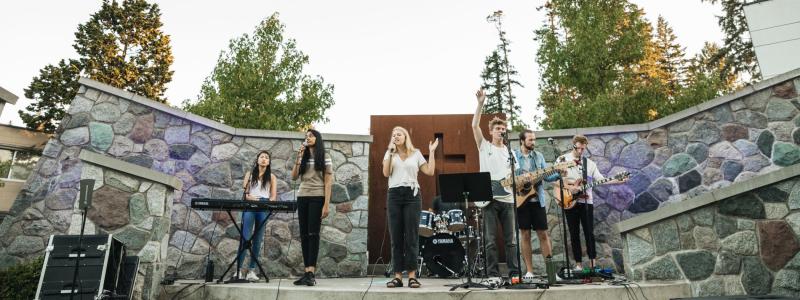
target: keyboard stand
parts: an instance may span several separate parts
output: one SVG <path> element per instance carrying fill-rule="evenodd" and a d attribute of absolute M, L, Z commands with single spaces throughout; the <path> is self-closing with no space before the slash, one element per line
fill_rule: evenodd
<path fill-rule="evenodd" d="M 230 209 L 225 211 L 227 212 L 237 230 L 240 234 L 239 245 L 236 255 L 225 271 L 220 277 L 217 283 L 249 283 L 249 281 L 239 277 L 239 270 L 241 270 L 241 263 L 238 258 L 244 251 L 249 251 L 251 260 L 255 261 L 266 282 L 269 283 L 269 279 L 267 275 L 259 261 L 259 258 L 254 255 L 253 248 L 255 246 L 252 242 L 255 233 L 260 231 L 260 230 L 267 222 L 272 214 L 272 211 L 267 211 L 267 216 L 263 222 L 258 222 L 255 229 L 249 239 L 245 241 L 244 239 L 243 230 L 235 221 Z M 224 277 L 230 270 L 234 264 L 238 265 L 236 271 L 231 279 L 227 281 L 224 281 Z"/>

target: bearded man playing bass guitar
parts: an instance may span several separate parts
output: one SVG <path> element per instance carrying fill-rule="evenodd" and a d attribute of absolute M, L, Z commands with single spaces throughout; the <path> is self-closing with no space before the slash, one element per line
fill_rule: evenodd
<path fill-rule="evenodd" d="M 517 209 L 518 222 L 521 234 L 520 239 L 522 256 L 526 266 L 527 272 L 522 280 L 532 280 L 534 276 L 533 271 L 531 237 L 531 230 L 535 230 L 540 242 L 543 257 L 547 260 L 552 258 L 552 247 L 548 232 L 548 228 L 546 212 L 546 204 L 544 187 L 542 181 L 537 181 L 530 187 L 525 187 L 532 190 L 524 201 Z M 514 150 L 517 165 L 515 169 L 516 175 L 533 172 L 547 168 L 543 154 L 534 150 L 535 142 L 535 133 L 531 130 L 527 129 L 519 133 L 520 148 Z M 557 181 L 560 177 L 560 173 L 566 174 L 567 167 L 557 167 L 559 172 L 542 178 L 543 181 L 552 182 Z"/>
<path fill-rule="evenodd" d="M 582 256 L 580 236 L 580 227 L 583 228 L 587 251 L 587 255 L 591 261 L 589 266 L 594 269 L 596 254 L 595 241 L 593 229 L 593 194 L 591 189 L 583 190 L 582 185 L 591 183 L 594 181 L 603 181 L 607 180 L 598 169 L 596 165 L 592 160 L 587 158 L 584 161 L 582 158 L 588 144 L 588 139 L 582 135 L 575 135 L 572 140 L 573 143 L 572 150 L 558 158 L 556 162 L 574 162 L 579 166 L 576 168 L 570 168 L 564 178 L 566 193 L 577 194 L 575 206 L 570 209 L 566 206 L 566 217 L 572 248 L 573 255 L 576 262 L 575 270 L 582 270 Z M 620 184 L 627 181 L 627 177 L 620 179 L 608 180 L 607 184 Z M 584 167 L 585 168 L 587 177 L 586 182 L 583 182 Z M 558 194 L 561 190 L 557 185 L 553 192 Z"/>

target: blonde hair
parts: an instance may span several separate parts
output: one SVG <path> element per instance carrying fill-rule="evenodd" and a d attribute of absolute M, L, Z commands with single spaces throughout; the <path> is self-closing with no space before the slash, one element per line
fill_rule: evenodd
<path fill-rule="evenodd" d="M 497 117 L 495 117 L 490 121 L 488 126 L 490 131 L 493 130 L 494 127 L 498 125 L 501 125 L 507 128 L 507 122 L 504 120 Z"/>
<path fill-rule="evenodd" d="M 404 128 L 400 126 L 397 126 L 392 129 L 393 133 L 395 131 L 399 131 L 405 135 L 404 147 L 406 148 L 406 153 L 407 155 L 411 155 L 416 149 L 413 145 L 409 132 Z"/>

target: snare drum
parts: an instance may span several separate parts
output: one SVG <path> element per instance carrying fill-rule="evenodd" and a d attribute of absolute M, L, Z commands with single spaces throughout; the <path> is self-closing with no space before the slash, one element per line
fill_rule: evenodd
<path fill-rule="evenodd" d="M 425 237 L 431 237 L 434 233 L 434 213 L 427 211 L 420 211 L 420 218 L 418 230 L 418 235 Z"/>
<path fill-rule="evenodd" d="M 466 226 L 464 218 L 463 211 L 459 209 L 455 209 L 449 210 L 446 214 L 448 218 L 448 223 L 447 227 L 449 231 L 454 232 L 458 232 L 463 230 Z"/>

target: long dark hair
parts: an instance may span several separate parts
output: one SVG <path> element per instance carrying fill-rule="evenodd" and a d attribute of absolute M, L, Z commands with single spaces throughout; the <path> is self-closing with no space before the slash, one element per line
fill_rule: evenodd
<path fill-rule="evenodd" d="M 257 154 L 251 171 L 249 183 L 250 183 L 250 187 L 253 187 L 257 181 L 260 181 L 262 189 L 265 189 L 269 183 L 271 179 L 271 154 L 266 150 L 262 150 Z M 259 172 L 258 159 L 262 154 L 266 154 L 270 159 L 270 163 L 266 167 L 265 171 L 260 180 L 259 180 L 258 175 Z"/>
<path fill-rule="evenodd" d="M 319 171 L 323 171 L 325 168 L 325 149 L 324 142 L 320 133 L 314 129 L 310 129 L 306 131 L 313 134 L 316 139 L 314 147 L 314 170 Z M 310 157 L 310 151 L 306 150 L 303 154 L 299 170 L 300 174 L 305 174 L 307 167 L 307 163 Z"/>

